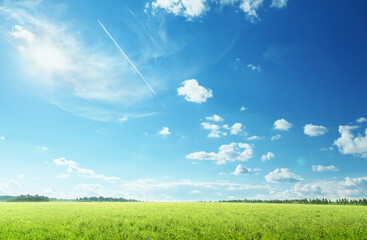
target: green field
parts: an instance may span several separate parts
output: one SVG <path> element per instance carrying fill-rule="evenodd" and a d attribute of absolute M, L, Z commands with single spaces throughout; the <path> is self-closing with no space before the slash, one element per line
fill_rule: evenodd
<path fill-rule="evenodd" d="M 217 203 L 72 203 L 74 202 L 64 203 L 50 202 L 52 203 L 0 203 L 0 239 L 367 239 L 367 207 L 361 206 L 315 205 L 287 204 L 275 204 Z"/>

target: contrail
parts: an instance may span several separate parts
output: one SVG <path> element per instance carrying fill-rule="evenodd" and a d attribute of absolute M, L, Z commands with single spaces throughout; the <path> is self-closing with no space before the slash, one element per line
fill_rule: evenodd
<path fill-rule="evenodd" d="M 99 20 L 97 20 L 100 25 L 108 35 L 114 43 L 116 46 L 128 61 L 132 66 L 135 70 L 141 77 L 144 81 L 154 94 L 158 97 L 156 93 L 146 80 L 143 76 L 135 66 L 130 60 L 128 57 L 123 51 L 113 38 L 106 29 L 103 25 Z"/>

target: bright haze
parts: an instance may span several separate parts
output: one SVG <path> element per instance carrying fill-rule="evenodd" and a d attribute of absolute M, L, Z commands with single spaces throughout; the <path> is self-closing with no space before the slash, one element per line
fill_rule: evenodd
<path fill-rule="evenodd" d="M 71 198 L 89 196 L 121 197 L 152 201 L 196 201 L 201 200 L 317 198 L 359 198 L 367 196 L 367 64 L 367 1 L 226 0 L 140 0 L 110 1 L 0 1 L 0 195 L 37 194 L 60 198 Z"/>

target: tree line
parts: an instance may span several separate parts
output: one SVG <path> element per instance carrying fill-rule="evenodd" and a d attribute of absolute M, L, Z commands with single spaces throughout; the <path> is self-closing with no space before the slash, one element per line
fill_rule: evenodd
<path fill-rule="evenodd" d="M 324 198 L 320 199 L 291 199 L 285 200 L 273 199 L 269 200 L 251 199 L 226 200 L 222 200 L 218 202 L 235 202 L 242 203 L 240 202 L 247 203 L 269 203 L 290 204 L 320 204 L 347 205 L 367 205 L 367 199 L 349 199 L 343 198 L 334 200 L 326 199 L 328 198 Z"/>
<path fill-rule="evenodd" d="M 138 202 L 138 200 L 130 199 L 121 198 L 105 197 L 99 196 L 101 197 L 89 197 L 77 198 L 76 201 L 83 202 Z"/>
<path fill-rule="evenodd" d="M 5 201 L 12 202 L 48 202 L 51 200 L 48 197 L 44 196 L 35 195 L 33 196 L 28 194 L 26 195 L 22 195 L 15 197 L 9 198 Z"/>

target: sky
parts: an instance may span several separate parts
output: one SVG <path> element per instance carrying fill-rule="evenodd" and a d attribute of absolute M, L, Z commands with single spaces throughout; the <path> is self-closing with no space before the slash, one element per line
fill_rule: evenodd
<path fill-rule="evenodd" d="M 310 1 L 290 0 L 195 0 L 55 1 L 50 0 L 16 1 L 5 0 L 0 3 L 0 195 L 36 194 L 60 198 L 72 198 L 88 196 L 122 197 L 148 201 L 211 201 L 236 199 L 367 198 L 367 70 L 366 66 L 367 50 L 367 2 L 340 0 Z"/>

